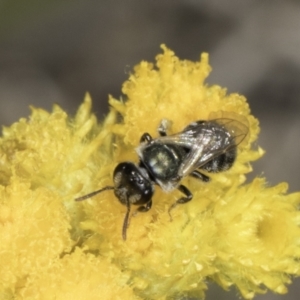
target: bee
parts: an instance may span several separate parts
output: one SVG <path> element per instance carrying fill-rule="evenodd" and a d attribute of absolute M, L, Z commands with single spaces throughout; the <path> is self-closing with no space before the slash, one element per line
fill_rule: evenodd
<path fill-rule="evenodd" d="M 192 200 L 193 194 L 185 185 L 181 184 L 182 179 L 188 176 L 193 177 L 204 182 L 209 182 L 210 178 L 206 173 L 216 173 L 225 171 L 231 168 L 237 156 L 237 146 L 243 142 L 248 134 L 248 128 L 246 120 L 241 121 L 242 117 L 238 115 L 239 119 L 231 117 L 236 115 L 232 113 L 227 116 L 225 112 L 214 113 L 216 117 L 212 119 L 195 121 L 191 123 L 180 132 L 168 136 L 167 131 L 170 126 L 170 121 L 163 119 L 158 128 L 159 137 L 153 139 L 149 133 L 145 133 L 141 136 L 139 146 L 135 149 L 140 161 L 137 164 L 132 162 L 122 162 L 117 165 L 113 173 L 113 186 L 107 186 L 91 193 L 75 199 L 77 201 L 81 201 L 107 190 L 113 190 L 120 203 L 126 206 L 127 210 L 124 219 L 122 230 L 122 237 L 126 241 L 126 234 L 129 222 L 129 217 L 132 205 L 138 206 L 137 212 L 146 212 L 152 208 L 152 199 L 155 189 L 155 185 L 159 186 L 164 192 L 168 193 L 177 189 L 184 195 L 171 205 L 168 211 L 172 221 L 170 212 L 179 204 L 183 204 Z"/>

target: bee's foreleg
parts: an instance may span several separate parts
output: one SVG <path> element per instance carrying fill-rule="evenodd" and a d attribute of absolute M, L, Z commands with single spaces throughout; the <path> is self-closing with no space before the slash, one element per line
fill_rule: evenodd
<path fill-rule="evenodd" d="M 167 136 L 167 131 L 171 126 L 172 121 L 171 123 L 171 121 L 166 119 L 162 119 L 159 126 L 157 130 L 160 136 Z"/>
<path fill-rule="evenodd" d="M 147 142 L 145 143 L 150 144 L 153 140 L 153 139 L 149 133 L 145 133 L 141 136 L 140 140 L 140 144 L 141 143 Z"/>

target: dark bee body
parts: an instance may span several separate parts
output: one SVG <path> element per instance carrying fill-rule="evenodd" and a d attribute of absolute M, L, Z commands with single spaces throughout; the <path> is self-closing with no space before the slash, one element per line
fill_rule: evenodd
<path fill-rule="evenodd" d="M 122 204 L 127 205 L 127 210 L 124 221 L 122 234 L 125 241 L 126 233 L 131 205 L 138 205 L 138 211 L 145 212 L 151 208 L 155 184 L 167 193 L 175 189 L 180 190 L 184 195 L 169 207 L 169 213 L 178 204 L 182 204 L 191 200 L 193 196 L 189 189 L 180 183 L 182 179 L 187 176 L 191 176 L 206 182 L 210 180 L 208 176 L 202 173 L 202 171 L 214 173 L 228 170 L 233 164 L 236 158 L 237 152 L 237 145 L 243 141 L 247 134 L 248 130 L 247 126 L 239 121 L 229 118 L 220 118 L 215 120 L 198 121 L 191 123 L 182 131 L 176 134 L 168 136 L 166 131 L 168 124 L 166 120 L 162 121 L 158 129 L 160 137 L 153 139 L 148 133 L 144 133 L 141 138 L 140 143 L 136 150 L 140 160 L 138 165 L 131 162 L 125 162 L 121 163 L 115 168 L 113 176 L 114 186 L 109 186 L 92 193 L 76 199 L 78 201 L 86 199 L 105 190 L 113 189 L 116 196 Z"/>

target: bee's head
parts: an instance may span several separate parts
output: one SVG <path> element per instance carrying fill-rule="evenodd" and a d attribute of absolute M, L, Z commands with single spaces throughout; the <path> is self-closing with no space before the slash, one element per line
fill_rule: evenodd
<path fill-rule="evenodd" d="M 118 164 L 114 171 L 113 178 L 114 186 L 107 186 L 101 189 L 75 199 L 76 201 L 80 201 L 85 200 L 104 191 L 109 190 L 114 190 L 114 194 L 122 204 L 126 205 L 127 209 L 124 220 L 123 224 L 122 235 L 124 240 L 126 240 L 126 233 L 127 229 L 131 205 L 138 205 L 143 206 L 145 203 L 147 207 L 143 209 L 140 209 L 140 211 L 144 211 L 150 209 L 151 205 L 151 199 L 154 192 L 153 185 L 146 170 L 142 167 L 136 165 L 130 162 L 124 162 L 119 164 Z"/>
<path fill-rule="evenodd" d="M 128 206 L 129 204 L 140 205 L 145 204 L 151 200 L 154 191 L 152 183 L 147 172 L 144 168 L 138 166 L 133 163 L 129 162 L 122 162 L 116 166 L 113 176 L 114 186 L 114 193 L 121 203 Z"/>

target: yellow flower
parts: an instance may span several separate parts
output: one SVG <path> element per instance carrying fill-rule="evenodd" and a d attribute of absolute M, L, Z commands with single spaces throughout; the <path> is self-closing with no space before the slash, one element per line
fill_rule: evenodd
<path fill-rule="evenodd" d="M 172 51 L 163 46 L 163 53 L 157 56 L 156 64 L 141 62 L 123 85 L 124 100 L 109 98 L 111 109 L 105 120 L 99 124 L 91 111 L 91 100 L 88 94 L 73 119 L 56 105 L 51 113 L 33 107 L 30 119 L 22 119 L 8 128 L 4 128 L 0 144 L 0 299 L 99 299 L 155 299 L 164 299 L 181 296 L 204 297 L 207 280 L 213 280 L 226 289 L 235 285 L 245 299 L 252 299 L 256 293 L 262 293 L 269 289 L 279 293 L 285 293 L 287 284 L 291 282 L 291 276 L 300 275 L 300 215 L 298 211 L 300 193 L 287 194 L 287 183 L 268 188 L 264 178 L 256 178 L 253 182 L 245 184 L 246 173 L 251 171 L 250 162 L 261 157 L 264 151 L 255 145 L 259 129 L 258 122 L 251 114 L 245 98 L 236 94 L 227 94 L 225 89 L 218 86 L 208 86 L 204 82 L 210 71 L 207 54 L 202 54 L 199 62 L 179 60 Z M 83 202 L 75 202 L 75 198 L 113 184 L 112 175 L 117 163 L 125 161 L 139 162 L 134 149 L 139 143 L 141 135 L 146 131 L 155 137 L 158 125 L 162 119 L 169 119 L 172 123 L 169 133 L 179 132 L 193 121 L 207 119 L 221 111 L 245 121 L 249 129 L 248 138 L 239 145 L 237 159 L 230 170 L 216 174 L 209 174 L 212 182 L 204 183 L 193 178 L 185 178 L 183 182 L 193 193 L 193 200 L 177 207 L 172 212 L 172 223 L 167 210 L 182 194 L 178 191 L 164 193 L 157 185 L 153 200 L 153 207 L 146 213 L 139 213 L 131 217 L 126 242 L 121 234 L 126 207 L 120 204 L 112 191 L 105 191 Z"/>

